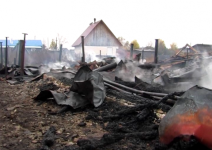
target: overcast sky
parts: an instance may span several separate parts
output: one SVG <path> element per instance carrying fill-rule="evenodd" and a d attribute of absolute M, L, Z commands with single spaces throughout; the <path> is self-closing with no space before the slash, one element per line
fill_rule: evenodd
<path fill-rule="evenodd" d="M 187 43 L 192 45 L 197 44 L 212 44 L 212 0 L 0 0 L 0 12 L 1 16 L 0 31 L 0 39 L 5 39 L 6 35 L 11 39 L 23 39 L 22 33 L 28 33 L 27 39 L 39 39 L 48 44 L 48 38 L 50 43 L 52 38 L 56 38 L 57 34 L 66 38 L 68 42 L 63 46 L 66 47 L 71 48 L 71 46 L 80 35 L 89 25 L 95 17 L 97 20 L 103 20 L 115 35 L 117 37 L 121 36 L 130 42 L 135 39 L 136 39 L 141 46 L 145 46 L 150 42 L 154 43 L 155 39 L 158 38 L 164 40 L 167 47 L 170 47 L 171 43 L 175 42 L 179 47 L 183 47 Z"/>

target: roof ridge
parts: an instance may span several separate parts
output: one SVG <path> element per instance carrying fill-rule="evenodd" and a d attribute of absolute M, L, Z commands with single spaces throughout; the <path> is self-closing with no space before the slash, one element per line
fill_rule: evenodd
<path fill-rule="evenodd" d="M 72 45 L 72 47 L 79 45 L 81 42 L 81 36 L 84 36 L 85 39 L 91 32 L 102 20 L 100 20 L 96 22 L 89 25 L 86 29 L 80 36 Z"/>

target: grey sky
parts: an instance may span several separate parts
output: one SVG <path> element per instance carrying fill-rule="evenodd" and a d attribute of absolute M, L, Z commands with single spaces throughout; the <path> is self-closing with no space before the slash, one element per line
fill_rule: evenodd
<path fill-rule="evenodd" d="M 70 48 L 73 43 L 95 18 L 98 20 L 102 19 L 117 37 L 121 36 L 130 42 L 135 39 L 139 42 L 140 46 L 146 46 L 151 40 L 154 46 L 154 39 L 159 38 L 165 41 L 167 48 L 173 42 L 177 43 L 178 46 L 181 47 L 188 43 L 193 45 L 199 43 L 212 44 L 212 11 L 211 7 L 212 1 L 208 0 L 50 0 L 1 0 L 1 6 L 0 10 L 1 18 L 0 39 L 4 39 L 7 35 L 11 39 L 22 39 L 23 37 L 22 33 L 26 32 L 29 34 L 26 39 L 40 39 L 46 43 L 48 38 L 50 43 L 51 39 L 56 37 L 58 33 L 62 36 L 66 38 L 68 42 L 63 46 Z"/>

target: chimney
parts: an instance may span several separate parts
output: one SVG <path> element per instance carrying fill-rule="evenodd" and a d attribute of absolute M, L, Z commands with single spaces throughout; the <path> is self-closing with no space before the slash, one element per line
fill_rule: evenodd
<path fill-rule="evenodd" d="M 94 18 L 94 24 L 96 22 L 96 18 Z"/>

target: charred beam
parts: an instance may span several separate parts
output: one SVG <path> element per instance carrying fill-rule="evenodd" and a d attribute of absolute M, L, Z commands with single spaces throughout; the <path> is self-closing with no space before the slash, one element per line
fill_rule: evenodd
<path fill-rule="evenodd" d="M 142 91 L 131 88 L 128 87 L 114 82 L 109 80 L 105 78 L 103 78 L 104 81 L 113 85 L 123 88 L 132 92 L 142 94 L 146 94 L 158 96 L 165 96 L 168 94 L 162 93 L 158 93 L 152 92 Z"/>
<path fill-rule="evenodd" d="M 118 88 L 114 86 L 107 83 L 105 83 L 103 84 L 111 88 L 124 93 L 131 94 L 131 93 Z"/>
<path fill-rule="evenodd" d="M 114 63 L 112 63 L 99 68 L 93 70 L 93 71 L 97 71 L 98 72 L 110 70 L 116 68 L 117 64 L 116 62 Z"/>

